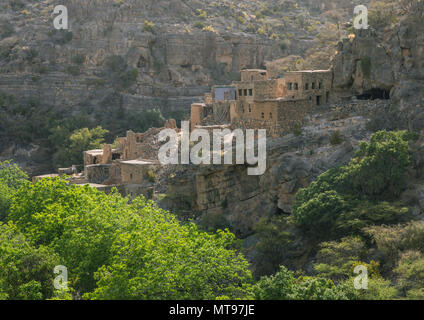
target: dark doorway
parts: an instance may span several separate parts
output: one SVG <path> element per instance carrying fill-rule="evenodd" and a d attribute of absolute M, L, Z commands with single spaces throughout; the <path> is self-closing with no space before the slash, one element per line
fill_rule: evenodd
<path fill-rule="evenodd" d="M 362 94 L 361 95 L 357 95 L 357 99 L 362 100 L 369 100 L 382 99 L 386 99 L 384 100 L 390 99 L 390 91 L 383 89 L 377 88 L 373 88 L 373 89 L 366 91 Z"/>
<path fill-rule="evenodd" d="M 316 105 L 319 106 L 321 105 L 321 96 L 316 96 Z"/>

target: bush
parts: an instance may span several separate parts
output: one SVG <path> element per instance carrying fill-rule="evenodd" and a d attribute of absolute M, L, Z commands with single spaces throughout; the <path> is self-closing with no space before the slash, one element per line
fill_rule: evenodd
<path fill-rule="evenodd" d="M 114 55 L 109 57 L 106 61 L 106 67 L 108 72 L 108 76 L 111 84 L 119 89 L 128 89 L 134 84 L 137 79 L 138 75 L 138 69 L 130 68 L 125 61 L 123 57 L 116 55 Z"/>
<path fill-rule="evenodd" d="M 31 62 L 36 58 L 37 58 L 39 54 L 37 50 L 33 48 L 29 49 L 26 53 L 26 60 L 30 61 Z"/>
<path fill-rule="evenodd" d="M 54 30 L 49 32 L 50 36 L 51 36 L 53 41 L 58 44 L 63 45 L 64 45 L 72 41 L 73 37 L 73 33 L 70 31 L 62 29 L 60 30 L 54 29 Z"/>
<path fill-rule="evenodd" d="M 60 146 L 57 152 L 53 156 L 53 161 L 56 166 L 61 167 L 65 167 L 73 165 L 83 165 L 83 152 L 89 150 L 102 148 L 105 142 L 104 137 L 108 132 L 108 131 L 99 126 L 98 127 L 91 129 L 86 128 L 78 129 L 73 132 L 67 138 L 68 132 L 66 131 L 55 131 L 58 135 L 62 133 L 66 136 L 56 136 L 56 139 L 65 141 L 65 146 Z M 57 130 L 64 130 L 60 128 Z"/>
<path fill-rule="evenodd" d="M 147 177 L 148 181 L 149 181 L 153 183 L 156 181 L 157 177 L 155 173 L 152 169 L 149 169 L 147 172 Z"/>
<path fill-rule="evenodd" d="M 368 289 L 364 289 L 358 290 L 354 288 L 354 278 L 350 278 L 339 285 L 339 288 L 345 293 L 349 300 L 392 300 L 398 298 L 398 290 L 392 285 L 390 281 L 380 277 L 368 278 Z"/>
<path fill-rule="evenodd" d="M 341 132 L 337 130 L 335 131 L 334 131 L 330 138 L 330 144 L 333 145 L 338 145 L 342 143 L 343 141 L 343 139 L 340 133 Z"/>
<path fill-rule="evenodd" d="M 369 79 L 371 75 L 371 61 L 370 57 L 366 56 L 361 59 L 361 69 L 363 74 L 366 79 Z"/>
<path fill-rule="evenodd" d="M 142 30 L 145 32 L 149 32 L 154 34 L 156 32 L 154 23 L 150 21 L 146 20 L 145 19 L 144 24 Z"/>
<path fill-rule="evenodd" d="M 78 54 L 76 55 L 72 58 L 72 62 L 76 64 L 81 65 L 85 62 L 86 58 L 86 56 L 82 54 Z"/>
<path fill-rule="evenodd" d="M 280 49 L 283 51 L 288 50 L 291 44 L 289 40 L 283 40 L 280 44 Z"/>
<path fill-rule="evenodd" d="M 4 39 L 5 38 L 9 37 L 14 33 L 14 29 L 12 25 L 9 21 L 5 21 L 1 23 L 0 24 L 0 40 Z"/>
<path fill-rule="evenodd" d="M 320 278 L 304 277 L 295 278 L 294 273 L 281 266 L 280 271 L 273 276 L 261 278 L 254 288 L 255 299 L 260 300 L 345 300 L 347 299 L 344 293 L 336 287 L 332 281 Z"/>
<path fill-rule="evenodd" d="M 11 161 L 0 162 L 0 182 L 6 185 L 7 187 L 15 189 L 15 190 L 22 186 L 27 182 L 28 176 L 20 167 L 16 164 Z"/>
<path fill-rule="evenodd" d="M 309 187 L 298 191 L 293 209 L 293 216 L 297 225 L 306 231 L 310 232 L 318 237 L 322 234 L 321 230 L 327 230 L 326 236 L 342 235 L 351 232 L 358 233 L 362 227 L 368 224 L 389 223 L 396 223 L 406 217 L 409 210 L 398 205 L 377 201 L 385 199 L 392 199 L 400 194 L 404 187 L 404 176 L 409 162 L 409 147 L 406 132 L 389 132 L 381 131 L 371 136 L 370 143 L 362 143 L 354 158 L 345 166 L 333 168 L 319 176 L 316 181 L 312 182 Z"/>
<path fill-rule="evenodd" d="M 339 241 L 324 242 L 320 244 L 320 248 L 316 256 L 316 262 L 314 265 L 314 269 L 319 276 L 331 279 L 334 281 L 339 281 L 347 279 L 353 276 L 353 267 L 357 261 L 364 259 L 364 254 L 366 250 L 365 242 L 359 236 L 345 237 Z"/>
<path fill-rule="evenodd" d="M 204 29 L 206 27 L 205 23 L 200 21 L 196 21 L 193 26 L 200 29 Z"/>
<path fill-rule="evenodd" d="M 60 264 L 58 258 L 51 249 L 44 247 L 37 248 L 31 245 L 23 235 L 17 232 L 13 226 L 5 225 L 0 222 L 0 298 L 12 300 L 39 300 L 51 298 L 54 293 L 53 280 L 55 276 L 53 272 L 54 267 Z"/>
<path fill-rule="evenodd" d="M 302 134 L 302 130 L 299 124 L 295 124 L 293 130 L 293 134 L 296 136 L 300 136 Z"/>
<path fill-rule="evenodd" d="M 291 268 L 297 267 L 294 262 L 293 256 L 297 256 L 298 248 L 296 247 L 295 236 L 292 232 L 293 228 L 293 224 L 284 217 L 277 216 L 270 219 L 262 219 L 255 227 L 255 237 L 257 238 L 257 242 L 253 248 L 253 255 L 251 259 L 252 268 L 254 272 L 255 277 L 274 274 L 279 270 L 282 263 Z"/>
<path fill-rule="evenodd" d="M 79 66 L 67 66 L 66 68 L 66 72 L 71 75 L 73 76 L 77 76 L 80 75 L 81 71 Z"/>
<path fill-rule="evenodd" d="M 9 214 L 9 211 L 12 200 L 12 190 L 5 184 L 0 181 L 0 222 L 5 221 Z"/>

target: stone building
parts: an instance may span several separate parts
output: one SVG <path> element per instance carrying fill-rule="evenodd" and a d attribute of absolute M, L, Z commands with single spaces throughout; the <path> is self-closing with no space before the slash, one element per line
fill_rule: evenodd
<path fill-rule="evenodd" d="M 277 136 L 288 132 L 297 125 L 301 125 L 304 117 L 310 113 L 314 107 L 328 103 L 331 97 L 332 81 L 332 70 L 311 70 L 288 72 L 276 78 L 269 78 L 267 70 L 255 69 L 241 70 L 241 80 L 233 82 L 230 86 L 214 86 L 210 94 L 205 95 L 204 103 L 196 103 L 191 106 L 191 120 L 192 128 L 203 125 L 222 124 L 231 123 L 234 128 L 240 128 L 267 129 L 268 135 Z"/>
<path fill-rule="evenodd" d="M 161 145 L 157 140 L 158 135 L 161 130 L 166 128 L 178 131 L 175 119 L 167 120 L 163 128 L 151 128 L 147 131 L 143 133 L 135 133 L 132 131 L 127 131 L 126 137 L 117 138 L 114 146 L 109 144 L 105 144 L 102 149 L 89 150 L 83 152 L 83 170 L 80 174 L 76 172 L 76 167 L 59 169 L 59 174 L 39 176 L 33 178 L 33 182 L 43 178 L 48 178 L 66 175 L 71 176 L 70 183 L 82 185 L 88 184 L 100 190 L 107 192 L 111 191 L 114 186 L 123 194 L 135 196 L 141 194 L 149 196 L 156 178 L 156 172 L 162 167 L 158 159 L 158 151 Z"/>

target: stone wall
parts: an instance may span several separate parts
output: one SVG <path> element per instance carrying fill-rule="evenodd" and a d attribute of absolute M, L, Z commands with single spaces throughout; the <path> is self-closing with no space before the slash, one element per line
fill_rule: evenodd
<path fill-rule="evenodd" d="M 272 99 L 276 99 L 280 97 L 284 97 L 286 92 L 285 87 L 285 79 L 270 79 L 272 80 L 256 81 L 254 83 L 254 101 L 262 101 Z"/>
<path fill-rule="evenodd" d="M 241 81 L 245 81 L 250 82 L 248 81 L 266 80 L 267 78 L 267 70 L 257 69 L 246 69 L 241 71 Z"/>
<path fill-rule="evenodd" d="M 296 125 L 301 126 L 304 122 L 306 116 L 311 113 L 312 109 L 311 104 L 309 100 L 277 100 L 251 104 L 251 112 L 245 109 L 243 114 L 243 109 L 241 102 L 238 107 L 238 113 L 239 117 L 232 117 L 232 128 L 253 129 L 266 129 L 269 136 L 278 136 L 292 132 Z"/>
<path fill-rule="evenodd" d="M 102 184 L 107 180 L 110 178 L 110 171 L 111 165 L 109 164 L 99 164 L 95 165 L 89 165 L 85 167 L 86 175 L 86 177 L 90 183 Z"/>
<path fill-rule="evenodd" d="M 154 172 L 161 164 L 151 161 L 133 160 L 135 161 L 124 161 L 120 163 L 121 168 L 122 184 L 134 184 L 153 183 L 155 178 Z"/>

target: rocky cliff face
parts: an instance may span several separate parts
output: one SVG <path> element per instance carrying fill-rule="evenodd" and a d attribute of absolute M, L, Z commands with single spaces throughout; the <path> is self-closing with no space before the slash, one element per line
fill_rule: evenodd
<path fill-rule="evenodd" d="M 198 1 L 133 1 L 66 0 L 61 3 L 68 8 L 70 23 L 69 32 L 58 32 L 53 27 L 53 1 L 6 0 L 2 4 L 1 23 L 10 29 L 0 37 L 0 92 L 14 92 L 18 96 L 37 96 L 56 107 L 69 109 L 81 104 L 97 107 L 108 93 L 118 90 L 124 94 L 123 105 L 125 109 L 158 107 L 164 111 L 187 110 L 191 101 L 196 100 L 216 82 L 228 82 L 236 78 L 240 69 L 264 67 L 265 61 L 281 57 L 285 54 L 276 40 L 263 35 L 244 32 L 254 10 L 244 3 L 244 11 L 238 5 L 225 17 L 220 16 L 228 5 L 221 7 L 213 2 L 205 3 Z M 139 72 L 134 80 L 123 88 L 111 78 L 108 62 L 111 56 L 121 56 L 128 69 L 135 69 Z"/>
<path fill-rule="evenodd" d="M 333 62 L 334 68 L 334 85 L 340 94 L 365 96 L 390 97 L 395 115 L 387 125 L 389 128 L 394 127 L 408 128 L 412 130 L 420 130 L 424 128 L 424 50 L 424 28 L 421 22 L 424 16 L 422 3 L 418 2 L 418 6 L 413 8 L 401 17 L 399 22 L 392 27 L 381 31 L 371 29 L 358 32 L 353 40 L 346 39 L 339 43 L 338 47 L 339 53 Z"/>
<path fill-rule="evenodd" d="M 308 186 L 321 173 L 335 166 L 347 163 L 351 158 L 360 141 L 368 140 L 371 132 L 366 129 L 367 118 L 378 108 L 383 108 L 388 103 L 382 100 L 362 101 L 345 105 L 337 105 L 317 113 L 309 118 L 308 124 L 303 128 L 301 135 L 290 134 L 280 138 L 267 140 L 267 169 L 263 176 L 247 176 L 247 167 L 239 165 L 212 166 L 188 166 L 172 169 L 173 173 L 166 172 L 160 182 L 166 188 L 160 192 L 166 193 L 167 197 L 161 201 L 161 205 L 183 216 L 185 212 L 205 226 L 212 228 L 230 227 L 238 236 L 244 238 L 252 233 L 259 220 L 278 214 L 290 214 L 294 203 L 296 193 L 300 188 Z M 341 134 L 342 140 L 341 144 L 331 144 L 330 140 L 336 130 Z M 349 109 L 348 114 L 339 111 Z"/>
<path fill-rule="evenodd" d="M 27 0 L 5 0 L 0 2 L 0 104 L 0 126 L 10 126 L 10 122 L 16 123 L 24 118 L 30 123 L 36 123 L 32 109 L 34 105 L 37 110 L 46 109 L 37 116 L 37 127 L 51 128 L 58 120 L 84 113 L 94 123 L 100 124 L 105 118 L 110 125 L 105 127 L 117 135 L 123 135 L 127 129 L 140 130 L 127 124 L 113 123 L 113 119 L 119 120 L 137 111 L 155 108 L 160 109 L 165 117 L 182 118 L 187 116 L 191 102 L 198 101 L 215 83 L 225 84 L 239 78 L 239 70 L 245 68 L 263 68 L 266 62 L 308 49 L 315 44 L 315 39 L 324 25 L 319 12 L 311 13 L 308 4 L 286 1 L 281 2 L 252 0 L 242 1 L 158 0 L 65 0 L 60 3 L 68 7 L 69 21 L 69 31 L 55 30 L 53 24 L 55 3 L 50 0 L 43 1 Z M 51 162 L 44 170 L 40 165 L 51 161 L 52 150 L 41 145 L 50 133 L 45 131 L 42 137 L 38 130 L 32 130 L 23 141 L 6 133 L 6 139 L 0 138 L 0 159 L 14 158 L 27 168 L 30 162 L 35 174 L 50 171 Z M 39 150 L 29 158 L 21 157 L 22 150 Z M 2 99 L 3 95 L 13 96 L 9 103 Z M 21 108 L 14 107 L 21 102 L 26 102 Z M 4 125 L 1 120 L 12 119 Z M 45 115 L 45 124 L 40 123 Z"/>

